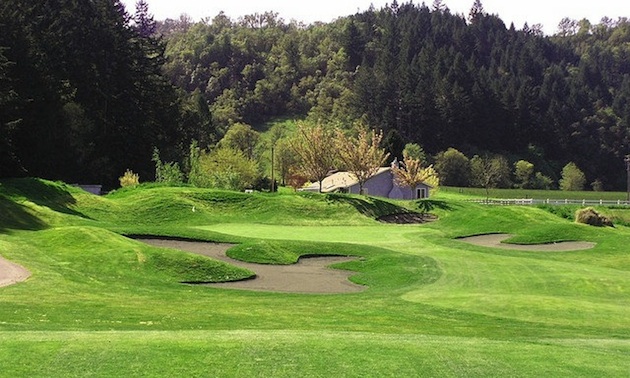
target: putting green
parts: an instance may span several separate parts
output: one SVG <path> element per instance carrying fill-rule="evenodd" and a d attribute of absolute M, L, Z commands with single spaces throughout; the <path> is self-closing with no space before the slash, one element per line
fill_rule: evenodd
<path fill-rule="evenodd" d="M 290 240 L 296 240 L 326 242 L 336 242 L 377 245 L 398 244 L 412 240 L 418 235 L 436 235 L 439 231 L 416 225 L 389 225 L 385 224 L 372 226 L 319 226 L 321 227 L 253 224 L 227 223 L 196 227 L 194 228 L 231 235 L 259 239 Z"/>

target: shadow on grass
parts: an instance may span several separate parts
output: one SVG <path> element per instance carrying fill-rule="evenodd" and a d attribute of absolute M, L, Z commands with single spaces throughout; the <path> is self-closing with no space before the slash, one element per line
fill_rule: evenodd
<path fill-rule="evenodd" d="M 416 203 L 417 208 L 423 213 L 428 213 L 436 209 L 444 210 L 448 211 L 453 210 L 453 206 L 444 201 L 439 200 L 425 199 L 417 200 Z"/>
<path fill-rule="evenodd" d="M 25 199 L 39 206 L 46 207 L 56 212 L 77 216 L 87 219 L 91 219 L 80 212 L 73 209 L 72 206 L 76 204 L 76 200 L 69 191 L 65 188 L 65 184 L 54 183 L 32 178 L 19 178 L 17 179 L 8 179 L 0 181 L 0 195 L 2 203 L 3 213 L 13 215 L 5 216 L 0 221 L 0 227 L 4 227 L 4 223 L 9 223 L 15 226 L 24 225 L 19 229 L 32 229 L 34 226 L 33 220 L 28 217 L 34 217 L 25 206 L 21 205 L 20 202 Z M 39 224 L 44 224 L 40 220 Z"/>
<path fill-rule="evenodd" d="M 342 194 L 328 193 L 330 194 L 326 194 L 326 201 L 333 203 L 340 203 L 347 204 L 352 206 L 363 215 L 376 219 L 387 215 L 396 214 L 401 214 L 410 213 L 411 211 L 405 208 L 389 202 L 372 197 L 358 198 Z"/>
<path fill-rule="evenodd" d="M 42 220 L 30 213 L 29 209 L 25 206 L 10 200 L 1 195 L 0 196 L 0 232 L 5 232 L 10 229 L 17 230 L 27 230 L 34 231 L 43 229 L 47 227 L 45 223 Z"/>

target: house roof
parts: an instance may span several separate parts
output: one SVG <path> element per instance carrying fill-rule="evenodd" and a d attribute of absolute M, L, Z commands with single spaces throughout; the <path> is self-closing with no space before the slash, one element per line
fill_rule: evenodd
<path fill-rule="evenodd" d="M 358 184 L 358 180 L 352 173 L 348 172 L 337 172 L 327 177 L 322 180 L 322 192 L 326 193 L 329 192 L 333 192 L 340 189 L 345 189 L 353 186 Z M 319 191 L 319 182 L 316 182 L 303 189 L 309 191 Z M 391 167 L 382 167 L 371 177 L 374 177 L 383 173 L 391 170 Z"/>
<path fill-rule="evenodd" d="M 346 189 L 358 184 L 358 180 L 351 172 L 342 171 L 331 174 L 322 180 L 322 192 L 324 193 L 333 192 L 342 189 Z M 301 190 L 310 191 L 319 191 L 319 182 L 316 182 Z M 377 171 L 371 178 L 392 170 L 391 166 L 388 167 L 380 167 Z M 426 183 L 422 183 L 429 188 L 433 188 L 432 186 Z"/>

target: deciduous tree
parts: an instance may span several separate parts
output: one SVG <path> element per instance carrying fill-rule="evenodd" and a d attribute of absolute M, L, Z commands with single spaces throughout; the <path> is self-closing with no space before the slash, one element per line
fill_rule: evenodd
<path fill-rule="evenodd" d="M 369 131 L 364 127 L 360 127 L 357 137 L 348 136 L 338 129 L 336 132 L 336 147 L 342 164 L 347 171 L 357 178 L 359 186 L 359 193 L 363 195 L 363 188 L 368 179 L 373 176 L 384 163 L 389 155 L 380 145 L 383 135 L 381 131 Z"/>
<path fill-rule="evenodd" d="M 532 175 L 534 174 L 534 165 L 528 161 L 522 160 L 518 160 L 514 165 L 514 175 L 517 181 L 517 185 L 521 188 L 531 188 Z"/>
<path fill-rule="evenodd" d="M 221 147 L 215 149 L 208 154 L 201 155 L 200 160 L 201 168 L 205 177 L 201 182 L 205 183 L 205 186 L 221 189 L 241 191 L 252 186 L 259 177 L 258 168 L 255 161 L 246 157 L 242 151 L 228 147 Z"/>
<path fill-rule="evenodd" d="M 450 147 L 449 149 L 438 154 L 435 161 L 435 168 L 438 173 L 443 185 L 452 186 L 468 186 L 470 182 L 471 171 L 470 160 L 462 153 L 456 149 Z"/>
<path fill-rule="evenodd" d="M 586 178 L 584 173 L 579 169 L 575 163 L 571 162 L 563 167 L 561 175 L 562 176 L 559 182 L 560 189 L 566 191 L 578 191 L 583 190 L 586 182 Z"/>
<path fill-rule="evenodd" d="M 415 188 L 420 184 L 424 183 L 430 186 L 435 190 L 439 185 L 439 177 L 433 166 L 423 167 L 423 161 L 413 157 L 407 153 L 404 153 L 403 163 L 401 161 L 400 166 L 394 166 L 392 169 L 397 184 L 403 187 Z"/>
<path fill-rule="evenodd" d="M 292 169 L 294 169 L 297 163 L 298 159 L 292 147 L 293 145 L 291 138 L 284 138 L 280 139 L 276 145 L 275 152 L 275 168 L 280 176 L 281 184 L 285 185 L 288 177 Z"/>
<path fill-rule="evenodd" d="M 228 147 L 233 149 L 240 150 L 249 159 L 254 159 L 254 152 L 260 136 L 258 132 L 252 129 L 251 126 L 241 123 L 236 123 L 230 127 L 225 135 L 219 143 L 220 146 Z"/>
<path fill-rule="evenodd" d="M 501 156 L 486 156 L 482 157 L 475 155 L 471 160 L 472 183 L 477 186 L 484 188 L 486 192 L 486 199 L 489 199 L 489 190 L 492 188 L 496 188 L 500 183 L 508 180 L 510 172 L 509 166 L 507 160 Z"/>
<path fill-rule="evenodd" d="M 309 125 L 305 123 L 300 123 L 297 127 L 296 137 L 292 139 L 292 149 L 298 158 L 297 166 L 302 175 L 319 182 L 319 191 L 321 194 L 322 188 L 322 181 L 334 167 L 336 162 L 336 153 L 334 150 L 333 133 L 319 124 L 315 125 Z"/>
<path fill-rule="evenodd" d="M 425 152 L 421 146 L 415 143 L 407 143 L 403 151 L 403 157 L 408 156 L 411 158 L 421 160 L 419 161 L 425 162 L 426 160 L 426 156 Z"/>

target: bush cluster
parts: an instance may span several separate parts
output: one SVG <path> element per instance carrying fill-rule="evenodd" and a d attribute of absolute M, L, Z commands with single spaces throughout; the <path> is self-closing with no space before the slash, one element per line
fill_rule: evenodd
<path fill-rule="evenodd" d="M 604 226 L 614 227 L 610 219 L 600 214 L 594 209 L 591 207 L 576 210 L 575 219 L 576 223 L 581 223 L 599 227 Z"/>
<path fill-rule="evenodd" d="M 128 169 L 124 174 L 123 176 L 119 177 L 119 180 L 121 187 L 133 187 L 139 185 L 139 175 Z"/>

